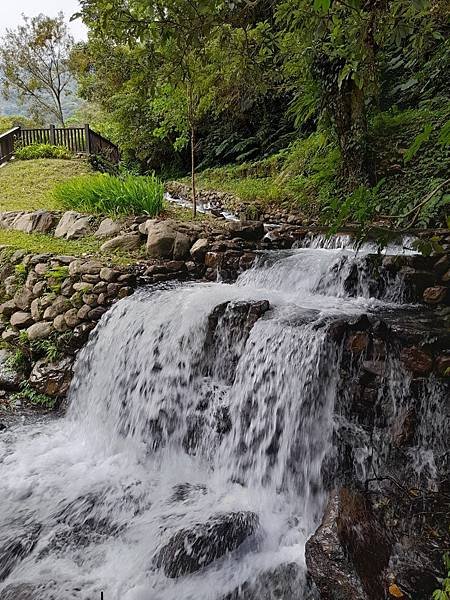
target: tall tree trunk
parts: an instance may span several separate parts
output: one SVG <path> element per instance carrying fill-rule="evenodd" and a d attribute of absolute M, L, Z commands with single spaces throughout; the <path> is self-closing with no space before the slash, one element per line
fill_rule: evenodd
<path fill-rule="evenodd" d="M 192 189 L 193 211 L 193 217 L 196 218 L 197 210 L 197 201 L 196 184 L 195 161 L 195 130 L 194 126 L 191 126 L 191 185 Z"/>
<path fill-rule="evenodd" d="M 361 185 L 371 185 L 374 181 L 373 165 L 370 156 L 368 138 L 368 132 L 364 90 L 359 88 L 353 80 L 347 79 L 339 84 L 338 78 L 343 66 L 342 61 L 332 60 L 326 55 L 320 54 L 315 58 L 313 73 L 321 87 L 327 111 L 336 133 L 342 157 L 342 174 L 350 190 Z"/>
<path fill-rule="evenodd" d="M 343 163 L 342 168 L 342 174 L 347 181 L 349 188 L 354 188 L 360 185 L 373 185 L 373 169 L 371 163 L 369 149 L 367 123 L 365 104 L 365 98 L 363 90 L 359 89 L 353 81 L 349 80 L 343 84 L 341 90 L 337 91 L 333 100 L 330 104 L 332 111 L 332 117 L 335 125 Z"/>

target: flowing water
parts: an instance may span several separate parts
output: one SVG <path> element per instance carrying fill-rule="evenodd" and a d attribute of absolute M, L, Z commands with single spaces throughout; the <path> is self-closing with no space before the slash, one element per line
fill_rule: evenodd
<path fill-rule="evenodd" d="M 258 581 L 262 574 L 286 563 L 297 563 L 300 575 L 295 598 L 302 598 L 305 542 L 319 524 L 326 499 L 321 476 L 324 459 L 332 453 L 333 411 L 339 375 L 340 351 L 327 342 L 326 325 L 338 317 L 380 310 L 392 300 L 373 300 L 363 271 L 355 298 L 347 295 L 343 283 L 347 272 L 339 266 L 361 260 L 344 242 L 323 249 L 315 240 L 308 248 L 267 253 L 233 285 L 196 283 L 144 289 L 122 301 L 105 316 L 78 358 L 68 414 L 62 419 L 17 426 L 1 435 L 0 546 L 11 549 L 12 540 L 20 538 L 27 549 L 21 561 L 13 562 L 0 590 L 22 583 L 32 599 L 99 599 L 102 590 L 106 600 L 219 600 L 243 584 Z M 250 510 L 258 516 L 259 527 L 255 535 L 235 551 L 195 573 L 168 579 L 154 559 L 175 532 L 207 521 L 212 516 Z M 231 326 L 243 302 L 269 300 L 270 308 L 247 333 Z M 225 302 L 230 302 L 218 317 L 214 336 L 211 332 L 211 312 Z"/>

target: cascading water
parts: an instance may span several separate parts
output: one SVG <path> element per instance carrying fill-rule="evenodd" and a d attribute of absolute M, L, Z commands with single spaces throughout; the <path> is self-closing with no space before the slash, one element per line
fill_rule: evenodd
<path fill-rule="evenodd" d="M 336 264 L 345 255 L 347 262 L 360 259 L 337 244 L 337 249 L 310 248 L 269 253 L 234 284 L 184 284 L 144 290 L 116 305 L 99 325 L 78 360 L 70 395 L 70 408 L 66 418 L 18 426 L 1 436 L 2 487 L 1 491 L 0 542 L 4 554 L 1 589 L 5 598 L 22 598 L 95 600 L 103 590 L 105 600 L 205 600 L 238 599 L 236 589 L 259 590 L 253 598 L 304 598 L 304 544 L 320 522 L 326 496 L 322 482 L 323 462 L 333 453 L 334 407 L 339 379 L 340 350 L 327 340 L 327 324 L 340 317 L 379 309 L 384 304 L 366 294 L 347 297 Z M 252 527 L 230 553 L 210 561 L 200 556 L 201 568 L 188 570 L 173 578 L 160 560 L 175 534 L 217 519 L 236 519 L 249 514 Z M 286 564 L 294 572 L 295 586 L 273 575 Z"/>

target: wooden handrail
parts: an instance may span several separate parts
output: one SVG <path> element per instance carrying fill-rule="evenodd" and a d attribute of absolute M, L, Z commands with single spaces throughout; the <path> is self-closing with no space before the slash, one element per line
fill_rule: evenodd
<path fill-rule="evenodd" d="M 0 135 L 0 164 L 9 160 L 13 156 L 16 140 L 20 141 L 22 146 L 26 146 L 37 143 L 48 143 L 56 145 L 62 145 L 69 149 L 71 152 L 89 155 L 102 154 L 109 160 L 115 163 L 120 162 L 120 154 L 119 147 L 93 130 L 87 125 L 80 127 L 57 128 L 53 124 L 49 127 L 39 128 L 26 128 L 16 127 Z"/>

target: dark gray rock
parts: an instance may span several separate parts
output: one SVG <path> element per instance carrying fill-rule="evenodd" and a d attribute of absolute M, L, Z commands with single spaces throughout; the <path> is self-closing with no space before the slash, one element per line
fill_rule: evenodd
<path fill-rule="evenodd" d="M 198 571 L 222 556 L 236 549 L 246 540 L 255 533 L 259 525 L 259 520 L 256 514 L 249 512 L 236 512 L 216 515 L 205 523 L 196 524 L 191 528 L 178 531 L 160 551 L 156 558 L 156 565 L 163 570 L 167 577 L 174 578 Z"/>

